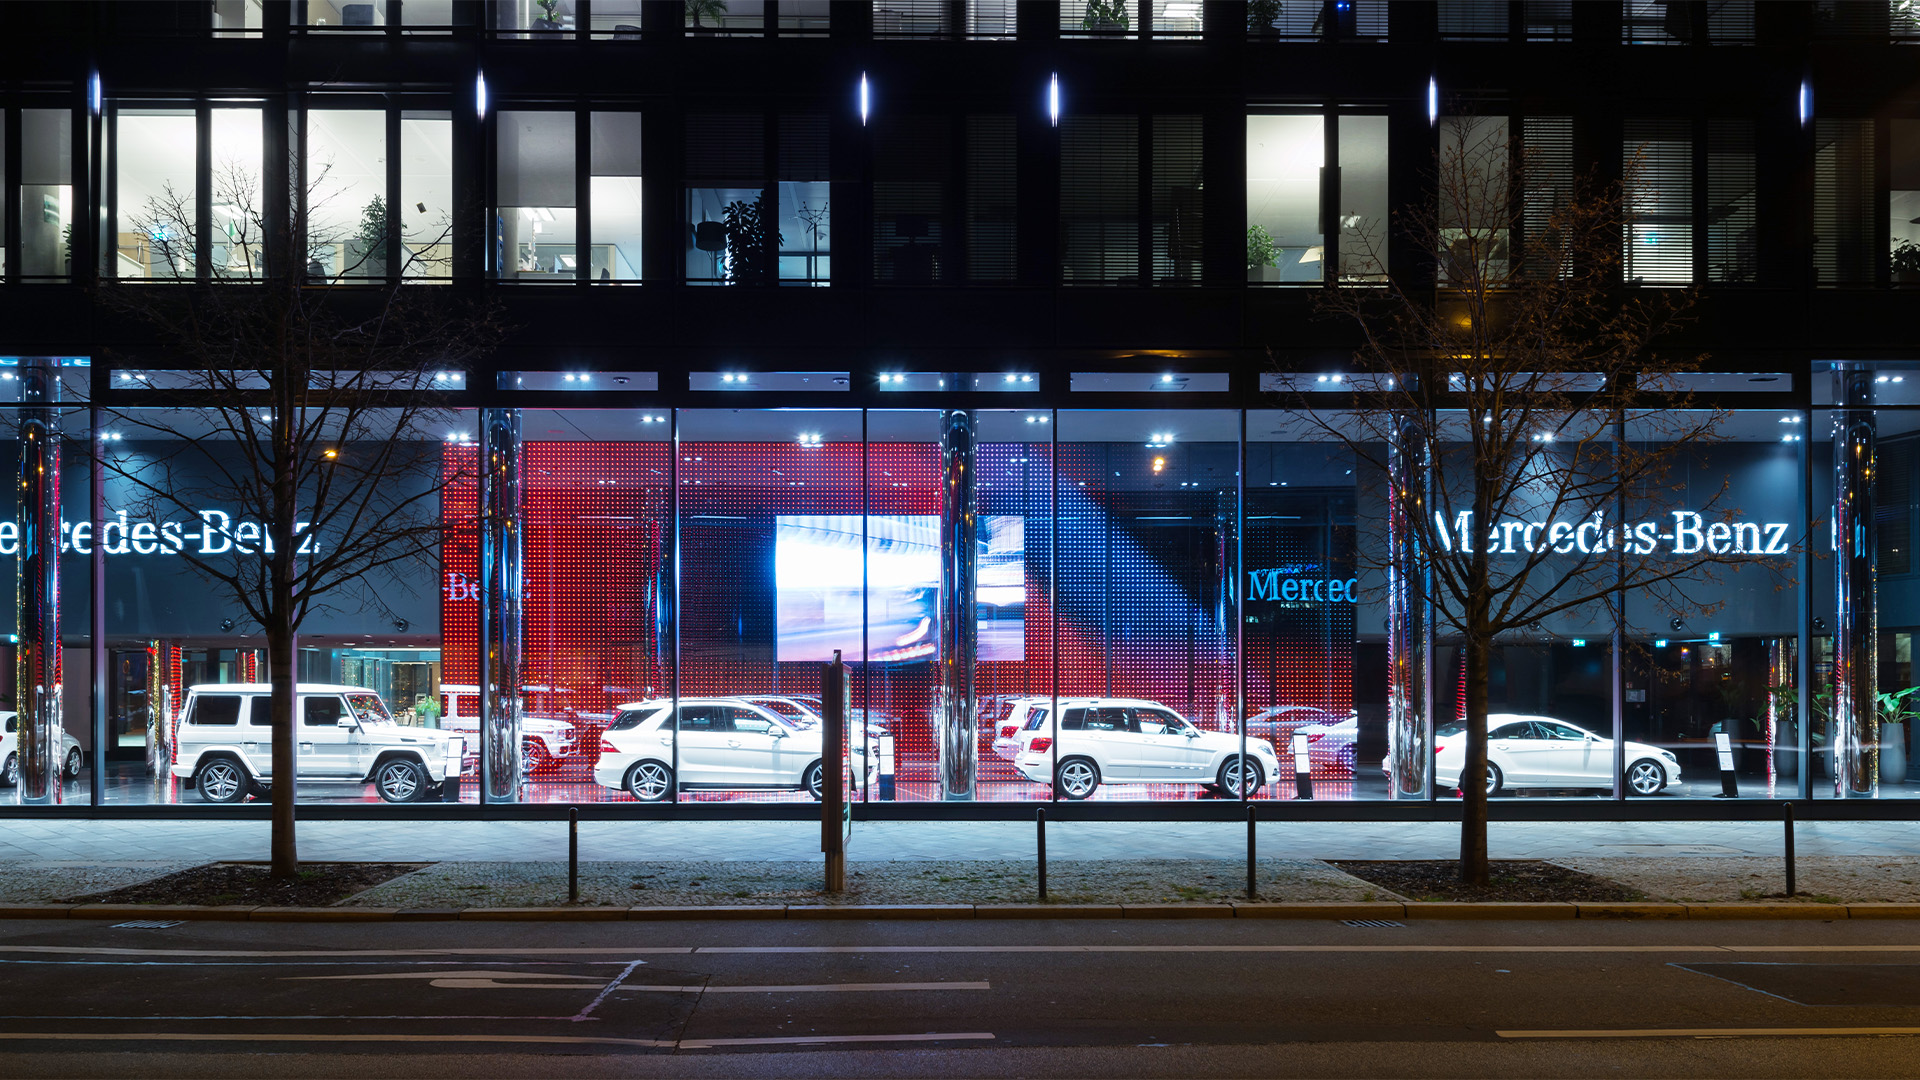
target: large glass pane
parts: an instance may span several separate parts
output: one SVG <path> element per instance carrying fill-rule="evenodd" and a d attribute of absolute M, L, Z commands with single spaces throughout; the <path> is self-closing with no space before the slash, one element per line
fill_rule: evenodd
<path fill-rule="evenodd" d="M 211 112 L 210 133 L 212 235 L 211 270 L 214 276 L 228 279 L 256 277 L 263 273 L 265 211 L 263 181 L 263 117 L 260 109 L 220 108 Z"/>
<path fill-rule="evenodd" d="M 641 114 L 596 112 L 592 116 L 592 171 L 589 194 L 593 235 L 591 245 L 591 279 L 597 282 L 638 282 L 641 278 L 642 204 Z"/>
<path fill-rule="evenodd" d="M 406 34 L 432 34 L 449 33 L 454 19 L 452 0 L 406 0 L 401 9 L 401 22 Z"/>
<path fill-rule="evenodd" d="M 1889 209 L 1893 280 L 1898 284 L 1920 285 L 1920 119 L 1891 119 L 1889 123 L 1891 150 L 1889 168 Z"/>
<path fill-rule="evenodd" d="M 263 24 L 263 0 L 213 0 L 212 5 L 213 32 L 215 37 L 242 38 L 259 38 Z"/>
<path fill-rule="evenodd" d="M 403 273 L 408 279 L 446 279 L 451 276 L 453 252 L 452 228 L 451 121 L 448 112 L 410 111 L 403 113 L 401 123 L 401 184 L 398 211 L 401 222 Z"/>
<path fill-rule="evenodd" d="M 72 113 L 64 109 L 22 109 L 21 114 L 21 170 L 22 174 L 20 238 L 22 274 L 29 278 L 66 278 L 72 271 L 71 229 L 73 220 L 72 153 Z"/>
<path fill-rule="evenodd" d="M 493 27 L 499 32 L 532 31 L 528 33 L 512 33 L 507 36 L 522 38 L 546 37 L 553 40 L 564 39 L 557 31 L 571 31 L 575 28 L 578 6 L 575 0 L 492 0 L 489 4 Z M 413 22 L 412 4 L 416 0 L 408 0 L 407 21 Z"/>
<path fill-rule="evenodd" d="M 1053 728 L 1054 624 L 1048 599 L 1052 570 L 1052 418 L 1048 409 L 977 410 L 977 494 L 978 570 L 975 683 L 979 740 L 979 799 L 1043 800 L 1049 798 L 1056 756 L 1052 747 L 1033 740 L 1057 735 Z"/>
<path fill-rule="evenodd" d="M 194 276 L 194 225 L 197 194 L 195 175 L 196 122 L 192 110 L 121 108 L 116 114 L 114 148 L 117 219 L 115 277 L 135 279 L 164 279 Z"/>
<path fill-rule="evenodd" d="M 601 40 L 640 40 L 643 28 L 642 8 L 643 0 L 595 0 L 590 15 L 590 27 L 594 38 Z"/>
<path fill-rule="evenodd" d="M 754 187 L 702 187 L 687 189 L 689 230 L 685 272 L 688 283 L 735 283 L 766 284 L 764 245 L 766 239 L 764 229 L 759 223 L 765 220 L 764 190 Z"/>
<path fill-rule="evenodd" d="M 1060 704 L 1057 787 L 1062 798 L 1146 799 L 1238 796 L 1238 778 L 1229 770 L 1240 754 L 1234 650 L 1233 566 L 1239 414 L 1225 411 L 1075 411 L 1059 413 L 1058 450 Z M 1269 756 L 1258 756 L 1260 787 L 1272 782 L 1279 768 Z"/>
<path fill-rule="evenodd" d="M 782 35 L 822 36 L 829 32 L 832 0 L 781 0 L 778 7 L 779 17 L 779 28 Z"/>
<path fill-rule="evenodd" d="M 743 36 L 757 36 L 763 31 L 765 19 L 765 5 L 763 0 L 688 0 L 685 7 L 684 23 L 687 30 L 697 33 L 724 33 Z"/>
<path fill-rule="evenodd" d="M 828 284 L 831 276 L 831 210 L 830 183 L 823 181 L 782 181 L 778 184 L 780 201 L 779 277 L 781 281 L 823 285 Z"/>
<path fill-rule="evenodd" d="M 387 0 L 306 0 L 306 25 L 314 29 L 363 31 L 385 26 L 387 21 Z"/>
<path fill-rule="evenodd" d="M 1442 282 L 1469 287 L 1478 282 L 1493 286 L 1505 281 L 1510 263 L 1508 225 L 1513 212 L 1510 169 L 1511 148 L 1509 120 L 1503 116 L 1448 116 L 1439 120 L 1438 181 L 1437 201 L 1442 255 L 1438 269 Z"/>
<path fill-rule="evenodd" d="M 575 156 L 575 115 L 570 112 L 504 111 L 498 117 L 497 187 L 499 203 L 494 223 L 496 275 L 501 279 L 528 282 L 567 282 L 577 280 Z"/>
<path fill-rule="evenodd" d="M 387 201 L 386 113 L 368 110 L 315 110 L 307 113 L 308 276 L 317 280 L 363 279 L 384 280 L 389 273 L 388 242 L 390 210 Z"/>
<path fill-rule="evenodd" d="M 1339 118 L 1340 238 L 1340 280 L 1344 282 L 1384 281 L 1387 273 L 1387 226 L 1389 219 L 1387 117 L 1343 115 Z"/>
<path fill-rule="evenodd" d="M 1323 279 L 1324 239 L 1321 224 L 1321 172 L 1325 158 L 1324 120 L 1317 115 L 1254 115 L 1247 118 L 1247 186 L 1248 280 L 1267 283 L 1320 283 Z"/>

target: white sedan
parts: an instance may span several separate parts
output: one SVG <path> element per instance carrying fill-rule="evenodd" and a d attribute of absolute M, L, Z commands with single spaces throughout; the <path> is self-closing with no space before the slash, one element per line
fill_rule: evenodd
<path fill-rule="evenodd" d="M 1019 748 L 1014 758 L 1015 767 L 1031 781 L 1055 784 L 1063 798 L 1078 800 L 1088 798 L 1103 781 L 1131 781 L 1201 785 L 1236 798 L 1273 780 L 1282 772 L 1274 750 L 1265 740 L 1247 739 L 1244 758 L 1241 735 L 1199 731 L 1167 706 L 1148 701 L 1105 698 L 1062 698 L 1058 729 L 1037 715 L 1018 731 Z"/>
<path fill-rule="evenodd" d="M 1612 740 L 1563 721 L 1544 716 L 1493 714 L 1488 715 L 1488 769 L 1485 783 L 1489 795 L 1511 788 L 1612 788 L 1614 754 Z M 1680 780 L 1681 771 L 1674 753 L 1651 745 L 1629 741 L 1625 743 L 1625 783 L 1630 794 L 1649 796 Z M 1465 723 L 1455 722 L 1435 730 L 1435 781 L 1439 788 L 1458 788 L 1466 751 Z"/>
<path fill-rule="evenodd" d="M 19 719 L 16 712 L 0 712 L 0 787 L 13 787 L 17 785 L 20 773 L 18 742 Z M 83 763 L 82 751 L 66 731 L 60 730 L 58 739 L 62 777 L 68 781 L 78 779 Z"/>
<path fill-rule="evenodd" d="M 679 701 L 677 742 L 672 701 L 661 699 L 620 706 L 612 725 L 603 733 L 593 779 L 603 786 L 624 790 L 640 801 L 659 802 L 671 798 L 675 785 L 684 790 L 719 789 L 773 789 L 804 790 L 817 800 L 825 796 L 821 729 L 797 729 L 772 711 L 736 698 L 683 698 Z M 856 770 L 864 766 L 871 784 L 873 766 L 864 748 L 857 745 L 851 751 Z"/>

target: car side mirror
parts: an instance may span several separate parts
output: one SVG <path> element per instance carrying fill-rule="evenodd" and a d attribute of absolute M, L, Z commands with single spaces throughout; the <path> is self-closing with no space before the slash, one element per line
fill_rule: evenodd
<path fill-rule="evenodd" d="M 1190 739 L 1197 739 L 1200 735 L 1200 731 L 1190 727 L 1185 729 L 1186 737 Z"/>
<path fill-rule="evenodd" d="M 768 728 L 767 733 L 772 737 L 776 739 L 782 739 L 787 737 L 787 731 L 783 728 L 775 726 Z"/>
<path fill-rule="evenodd" d="M 340 728 L 351 729 L 357 729 L 359 725 L 357 720 L 350 716 L 339 718 L 336 722 L 336 726 Z"/>

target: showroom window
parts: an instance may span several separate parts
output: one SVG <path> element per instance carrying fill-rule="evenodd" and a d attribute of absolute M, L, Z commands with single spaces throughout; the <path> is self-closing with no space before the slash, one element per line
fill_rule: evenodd
<path fill-rule="evenodd" d="M 910 284 L 1012 281 L 1016 274 L 1016 123 L 1011 115 L 936 116 L 910 115 L 876 120 L 873 138 L 874 277 L 877 283 Z"/>
<path fill-rule="evenodd" d="M 259 276 L 264 266 L 263 117 L 260 108 L 239 106 L 191 107 L 120 105 L 113 110 L 112 192 L 116 242 L 112 276 L 127 279 L 167 280 L 206 276 L 228 278 Z M 205 178 L 199 176 L 195 159 L 204 129 L 210 168 Z"/>
<path fill-rule="evenodd" d="M 1247 117 L 1247 278 L 1254 283 L 1317 284 L 1325 282 L 1329 233 L 1336 238 L 1333 249 L 1338 266 L 1337 280 L 1346 284 L 1383 281 L 1387 270 L 1387 122 L 1385 116 L 1341 113 L 1332 118 L 1333 145 L 1329 146 L 1329 119 L 1318 112 L 1255 114 Z M 1329 177 L 1325 168 L 1330 150 L 1336 164 Z M 1329 206 L 1337 208 L 1329 221 Z"/>
<path fill-rule="evenodd" d="M 874 0 L 872 16 L 873 35 L 879 39 L 909 39 L 932 40 L 955 39 L 982 40 L 1013 40 L 1016 34 L 1017 12 L 1015 0 L 892 0 Z"/>
<path fill-rule="evenodd" d="M 828 284 L 831 278 L 831 206 L 826 117 L 815 114 L 697 114 L 686 117 L 684 166 L 687 199 L 684 272 L 688 282 L 737 285 Z"/>
<path fill-rule="evenodd" d="M 1060 124 L 1060 200 L 1062 280 L 1069 284 L 1198 283 L 1202 272 L 1202 120 L 1196 116 L 1085 115 L 1064 117 Z"/>

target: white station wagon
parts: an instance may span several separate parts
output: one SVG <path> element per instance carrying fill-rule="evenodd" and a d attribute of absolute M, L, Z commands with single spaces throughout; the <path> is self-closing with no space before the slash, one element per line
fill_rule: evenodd
<path fill-rule="evenodd" d="M 620 706 L 612 725 L 603 734 L 593 779 L 603 786 L 624 790 L 638 800 L 652 802 L 670 799 L 676 782 L 674 765 L 677 756 L 679 787 L 684 790 L 715 789 L 802 789 L 818 800 L 824 795 L 823 728 L 796 728 L 771 710 L 736 698 L 682 698 L 679 703 L 677 755 L 672 700 L 660 699 Z M 874 763 L 855 737 L 851 752 L 855 770 L 865 768 L 868 784 L 874 781 Z"/>
<path fill-rule="evenodd" d="M 410 802 L 432 798 L 457 802 L 466 740 L 456 734 L 396 724 L 379 695 L 359 686 L 302 683 L 297 686 L 298 784 L 373 785 L 383 801 Z M 207 684 L 190 686 L 176 734 L 176 762 L 171 771 L 209 802 L 234 803 L 267 792 L 272 769 L 271 685 L 255 684 Z"/>
<path fill-rule="evenodd" d="M 1265 740 L 1248 738 L 1243 758 L 1241 735 L 1200 731 L 1167 706 L 1144 700 L 1109 698 L 1061 698 L 1057 732 L 1049 722 L 1051 702 L 1043 706 L 1031 699 L 1015 741 L 1014 766 L 1027 778 L 1039 783 L 1053 782 L 1062 796 L 1075 801 L 1089 797 L 1102 782 L 1149 782 L 1199 785 L 1236 798 L 1277 778 L 1281 771 L 1274 749 Z"/>

